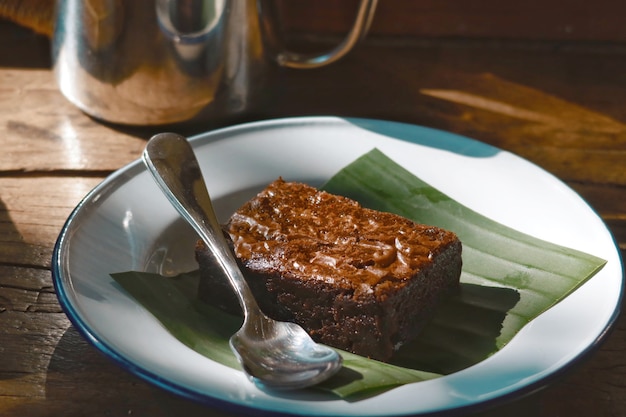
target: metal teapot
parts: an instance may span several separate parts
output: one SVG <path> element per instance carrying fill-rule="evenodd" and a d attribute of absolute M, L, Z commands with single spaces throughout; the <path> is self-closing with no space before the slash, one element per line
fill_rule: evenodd
<path fill-rule="evenodd" d="M 271 67 L 314 68 L 329 64 L 344 56 L 366 33 L 376 8 L 377 0 L 361 0 L 353 26 L 341 44 L 329 52 L 314 56 L 282 51 L 275 32 L 272 0 L 58 0 L 52 42 L 53 67 L 60 89 L 68 99 L 89 115 L 109 122 L 134 125 L 154 125 L 176 123 L 200 117 L 218 120 L 245 113 L 255 106 L 259 95 L 263 95 L 263 83 Z"/>

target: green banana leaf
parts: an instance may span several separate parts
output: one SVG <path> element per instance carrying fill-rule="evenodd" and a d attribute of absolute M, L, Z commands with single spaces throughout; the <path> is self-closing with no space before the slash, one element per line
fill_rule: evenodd
<path fill-rule="evenodd" d="M 456 232 L 463 245 L 463 266 L 461 278 L 461 294 L 446 303 L 415 343 L 405 347 L 393 362 L 421 369 L 446 374 L 465 368 L 489 356 L 506 345 L 526 324 L 563 299 L 594 275 L 606 264 L 605 260 L 582 252 L 547 242 L 519 232 L 494 221 L 462 205 L 418 178 L 375 148 L 343 169 L 322 187 L 327 191 L 357 200 L 365 207 L 395 213 L 420 223 L 433 225 Z"/>
<path fill-rule="evenodd" d="M 543 241 L 521 233 L 493 221 L 465 207 L 424 182 L 391 160 L 375 148 L 343 169 L 324 185 L 324 190 L 352 198 L 373 209 L 393 212 L 421 223 L 434 225 L 454 231 L 463 243 L 463 266 L 460 291 L 442 304 L 429 324 L 416 341 L 403 347 L 388 365 L 343 351 L 344 366 L 338 375 L 315 387 L 351 401 L 376 394 L 404 384 L 423 381 L 455 372 L 482 361 L 506 345 L 524 325 L 563 299 L 601 269 L 606 261 L 594 256 Z M 197 300 L 198 271 L 171 278 L 149 273 L 132 271 L 112 275 L 115 281 L 156 317 L 173 336 L 192 349 L 213 360 L 236 369 L 240 368 L 228 345 L 228 339 L 240 326 L 242 320 Z"/>
<path fill-rule="evenodd" d="M 199 271 L 180 274 L 174 277 L 166 277 L 153 273 L 130 271 L 111 275 L 116 282 L 157 318 L 172 335 L 191 349 L 217 362 L 235 369 L 241 369 L 229 346 L 229 339 L 240 327 L 243 321 L 240 317 L 229 314 L 196 299 L 199 280 Z M 341 351 L 344 362 L 343 367 L 335 377 L 315 388 L 333 393 L 342 398 L 354 398 L 374 394 L 403 384 L 431 379 L 442 375 L 422 371 L 409 369 L 367 359 L 347 352 Z"/>

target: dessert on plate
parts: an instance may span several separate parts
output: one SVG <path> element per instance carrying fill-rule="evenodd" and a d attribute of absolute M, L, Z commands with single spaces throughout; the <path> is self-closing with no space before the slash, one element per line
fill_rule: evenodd
<path fill-rule="evenodd" d="M 237 259 L 260 306 L 267 315 L 276 319 L 297 322 L 318 342 L 378 360 L 387 361 L 400 346 L 416 337 L 442 299 L 458 287 L 461 268 L 461 243 L 454 233 L 437 227 L 419 224 L 395 214 L 371 210 L 348 198 L 328 193 L 302 183 L 284 181 L 279 178 L 237 210 L 224 227 Z M 201 276 L 199 295 L 200 299 L 233 311 L 239 308 L 237 302 L 224 277 L 214 269 L 212 255 L 200 240 L 195 250 Z"/>

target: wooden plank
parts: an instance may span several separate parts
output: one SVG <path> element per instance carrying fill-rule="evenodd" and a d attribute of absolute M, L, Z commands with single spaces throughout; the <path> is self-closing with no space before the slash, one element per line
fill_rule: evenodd
<path fill-rule="evenodd" d="M 506 2 L 495 0 L 477 0 L 470 2 L 462 2 L 451 0 L 380 0 L 371 30 L 371 36 L 402 36 L 426 38 L 451 38 L 456 37 L 473 38 L 584 41 L 626 41 L 626 29 L 622 19 L 626 12 L 626 4 L 620 0 L 600 0 L 593 2 L 557 0 L 529 0 L 522 2 Z M 357 9 L 358 0 L 319 0 L 315 1 L 267 0 L 261 3 L 263 9 L 273 6 L 277 8 L 281 24 L 287 33 L 305 33 L 321 35 L 338 35 L 347 32 L 351 25 Z M 6 18 L 39 32 L 50 35 L 53 29 L 53 0 L 25 0 L 0 3 L 0 18 Z"/>
<path fill-rule="evenodd" d="M 88 192 L 103 179 L 96 177 L 76 178 L 54 177 L 0 177 L 0 264 L 5 263 L 11 265 L 29 265 L 43 267 L 50 267 L 53 246 L 65 221 L 73 209 Z"/>
<path fill-rule="evenodd" d="M 566 181 L 626 185 L 626 169 L 608 169 L 622 166 L 626 158 L 626 111 L 617 103 L 626 102 L 626 85 L 620 81 L 621 74 L 626 73 L 626 55 L 604 53 L 583 48 L 559 51 L 521 47 L 501 49 L 497 45 L 438 43 L 421 46 L 401 46 L 371 45 L 357 50 L 344 61 L 319 73 L 298 74 L 300 85 L 294 79 L 287 79 L 288 86 L 275 107 L 284 114 L 331 114 L 379 118 L 420 124 L 462 134 L 513 152 L 532 161 Z M 304 86 L 304 77 L 308 77 L 314 90 Z"/>
<path fill-rule="evenodd" d="M 626 103 L 626 56 L 622 45 L 597 43 L 574 45 L 456 40 L 401 42 L 373 39 L 335 65 L 312 72 L 285 71 L 278 74 L 269 106 L 254 117 L 265 118 L 309 114 L 331 114 L 388 119 L 440 128 L 469 136 L 520 154 L 560 177 L 581 194 L 607 223 L 626 257 L 626 191 L 624 166 Z M 0 360 L 0 416 L 84 415 L 217 416 L 227 414 L 169 394 L 117 367 L 96 350 L 72 326 L 56 300 L 49 270 L 52 246 L 67 216 L 83 196 L 109 172 L 138 157 L 152 130 L 114 127 L 90 119 L 62 98 L 49 71 L 3 68 L 0 72 L 0 131 L 3 147 L 0 157 Z M 621 316 L 613 333 L 592 357 L 543 391 L 483 413 L 482 417 L 539 415 L 604 416 L 624 414 L 626 402 L 622 354 L 626 338 L 626 320 Z M 427 8 L 434 17 L 429 23 L 476 21 L 498 13 L 480 9 L 492 4 L 502 16 L 514 9 L 521 21 L 513 25 L 507 37 L 519 30 L 529 8 L 542 6 L 536 0 L 523 4 L 500 4 L 484 0 L 461 6 L 455 16 L 450 0 L 407 1 L 405 7 Z M 589 11 L 588 21 L 605 22 L 607 32 L 622 15 L 619 4 L 604 0 L 594 4 L 548 2 L 532 15 L 541 19 L 541 11 L 558 23 L 574 12 Z M 293 20 L 293 31 L 318 18 L 317 24 L 329 23 L 310 13 L 301 21 Z M 331 0 L 315 2 L 290 2 L 292 7 L 324 8 Z M 414 15 L 399 7 L 407 16 L 398 21 L 398 36 L 403 34 Z M 385 0 L 380 7 L 396 7 L 405 0 Z M 554 16 L 554 3 L 564 7 L 563 16 Z M 590 40 L 605 36 L 590 26 Z M 191 133 L 206 130 L 207 124 L 187 128 Z M 467 36 L 487 36 L 468 26 Z M 335 24 L 334 10 L 327 9 L 328 19 Z M 602 20 L 597 17 L 610 11 L 615 17 Z M 352 19 L 352 9 L 343 12 L 347 23 Z M 10 62 L 5 54 L 0 54 L 0 65 Z M 446 27 L 426 27 L 432 34 Z M 334 27 L 333 38 L 344 30 Z M 540 23 L 538 35 L 547 31 Z M 383 19 L 383 8 L 377 18 Z"/>
<path fill-rule="evenodd" d="M 47 70 L 30 70 L 6 69 L 0 72 L 0 111 L 3 115 L 4 122 L 0 127 L 0 134 L 3 138 L 4 147 L 0 155 L 0 171 L 82 170 L 93 172 L 110 172 L 136 159 L 145 145 L 145 141 L 149 136 L 135 136 L 130 133 L 114 129 L 94 121 L 66 100 L 59 91 L 51 71 Z"/>
<path fill-rule="evenodd" d="M 37 34 L 27 28 L 14 24 L 7 20 L 3 20 L 0 16 L 0 50 L 5 51 L 11 50 L 11 52 L 0 54 L 0 67 L 11 68 L 9 67 L 30 68 L 49 68 L 51 64 L 50 42 L 47 36 Z M 12 45 L 21 45 L 21 47 L 11 49 Z"/>
<path fill-rule="evenodd" d="M 479 0 L 468 2 L 449 0 L 380 0 L 369 36 L 394 36 L 430 38 L 500 39 L 578 41 L 626 41 L 626 28 L 622 18 L 626 13 L 626 3 L 619 0 L 601 0 L 593 2 L 556 0 L 530 0 L 522 2 L 506 2 L 495 0 Z M 280 20 L 287 33 L 303 33 L 321 35 L 339 35 L 347 32 L 351 25 L 357 8 L 358 0 L 319 0 L 314 2 L 278 0 Z"/>
<path fill-rule="evenodd" d="M 524 47 L 502 49 L 496 44 L 465 45 L 441 43 L 418 46 L 371 45 L 357 50 L 343 61 L 326 69 L 306 72 L 288 71 L 272 85 L 273 96 L 270 103 L 258 117 L 264 118 L 308 114 L 330 114 L 384 118 L 422 124 L 462 133 L 515 152 L 532 160 L 564 179 L 575 181 L 585 178 L 600 182 L 626 183 L 626 171 L 607 171 L 604 166 L 617 164 L 626 157 L 625 130 L 626 111 L 617 104 L 626 100 L 626 85 L 620 82 L 618 74 L 626 73 L 626 60 L 623 55 L 585 49 L 557 51 Z M 103 175 L 137 158 L 140 154 L 147 138 L 163 128 L 114 128 L 94 121 L 66 101 L 59 92 L 50 71 L 5 70 L 0 73 L 0 111 L 7 115 L 7 120 L 0 130 L 6 141 L 5 152 L 0 153 L 0 170 L 19 172 L 34 170 L 78 170 Z M 184 133 L 197 133 L 209 129 L 210 120 L 202 124 L 186 127 Z M 527 67 L 535 70 L 529 76 Z M 604 99 L 610 94 L 613 100 Z"/>
<path fill-rule="evenodd" d="M 0 416 L 85 415 L 146 415 L 158 417 L 171 415 L 206 416 L 208 409 L 204 406 L 170 394 L 155 386 L 147 383 L 116 365 L 90 345 L 80 333 L 74 328 L 61 310 L 52 292 L 52 284 L 49 271 L 27 268 L 0 266 L 0 372 Z M 222 416 L 228 415 L 212 410 L 209 415 Z"/>
<path fill-rule="evenodd" d="M 580 183 L 573 183 L 568 184 L 583 197 L 598 213 L 603 219 L 614 238 L 617 244 L 623 252 L 626 251 L 626 187 L 609 185 L 592 185 Z"/>
<path fill-rule="evenodd" d="M 20 1 L 4 1 L 0 3 L 0 18 L 5 18 L 30 28 L 34 31 L 48 36 L 52 34 L 54 26 L 54 1 L 50 0 L 24 0 Z"/>

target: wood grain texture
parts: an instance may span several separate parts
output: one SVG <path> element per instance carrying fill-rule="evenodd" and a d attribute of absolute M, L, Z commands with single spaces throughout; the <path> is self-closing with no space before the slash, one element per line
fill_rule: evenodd
<path fill-rule="evenodd" d="M 3 115 L 3 123 L 0 127 L 0 133 L 6 146 L 4 152 L 0 153 L 0 170 L 20 172 L 62 170 L 80 170 L 94 172 L 110 173 L 135 159 L 145 145 L 146 138 L 124 134 L 96 123 L 73 105 L 59 92 L 51 70 L 38 70 L 8 69 L 0 72 L 0 111 Z"/>
<path fill-rule="evenodd" d="M 626 12 L 626 4 L 619 0 L 598 0 L 593 2 L 578 0 L 529 0 L 522 2 L 506 2 L 495 0 L 477 0 L 470 2 L 461 2 L 453 0 L 380 0 L 370 31 L 371 36 L 390 36 L 432 38 L 513 39 L 521 40 L 594 41 L 622 42 L 626 40 L 626 29 L 622 19 Z M 277 9 L 284 31 L 287 35 L 304 34 L 311 36 L 337 36 L 347 32 L 352 25 L 359 0 L 318 0 L 314 1 L 264 0 L 262 6 L 270 5 Z M 50 36 L 54 29 L 54 0 L 0 0 L 0 17 L 15 22 L 43 35 Z M 110 4 L 105 2 L 92 2 L 94 7 Z"/>
<path fill-rule="evenodd" d="M 626 105 L 626 46 L 613 43 L 506 42 L 468 40 L 406 41 L 371 39 L 334 66 L 310 72 L 280 71 L 271 86 L 271 103 L 246 119 L 325 114 L 386 119 L 435 127 L 462 134 L 517 153 L 557 176 L 581 194 L 605 221 L 626 257 Z M 66 101 L 56 87 L 47 56 L 29 52 L 41 47 L 41 38 L 0 24 L 0 33 L 21 33 L 10 43 L 0 41 L 0 63 L 12 55 L 11 65 L 0 65 L 0 415 L 12 417 L 57 416 L 226 416 L 231 414 L 169 394 L 120 368 L 90 345 L 67 319 L 55 297 L 49 264 L 54 243 L 67 216 L 83 196 L 110 173 L 137 158 L 156 128 L 130 128 L 108 125 L 91 119 Z M 625 381 L 626 320 L 621 316 L 608 339 L 582 362 L 550 382 L 549 387 L 487 410 L 472 410 L 466 414 L 485 417 L 506 416 L 626 416 L 626 392 Z M 182 134 L 197 134 L 220 124 L 218 120 L 176 127 Z M 414 2 L 435 7 L 435 3 Z"/>
<path fill-rule="evenodd" d="M 38 268 L 49 268 L 54 244 L 65 221 L 73 209 L 88 192 L 100 182 L 103 178 L 55 176 L 33 177 L 0 177 L 0 264 L 17 265 L 26 265 Z"/>
<path fill-rule="evenodd" d="M 495 0 L 478 0 L 470 2 L 462 2 L 451 0 L 380 0 L 370 31 L 371 36 L 390 36 L 432 38 L 499 39 L 571 41 L 626 41 L 626 29 L 622 18 L 626 12 L 626 4 L 618 0 L 579 1 L 551 0 L 530 0 L 522 2 L 506 2 Z M 286 32 L 314 35 L 342 34 L 351 27 L 358 0 L 320 0 L 313 2 L 278 0 L 279 12 Z"/>
<path fill-rule="evenodd" d="M 54 29 L 54 10 L 55 0 L 0 0 L 0 18 L 9 19 L 14 22 L 29 28 L 35 32 L 43 35 L 50 36 Z"/>

